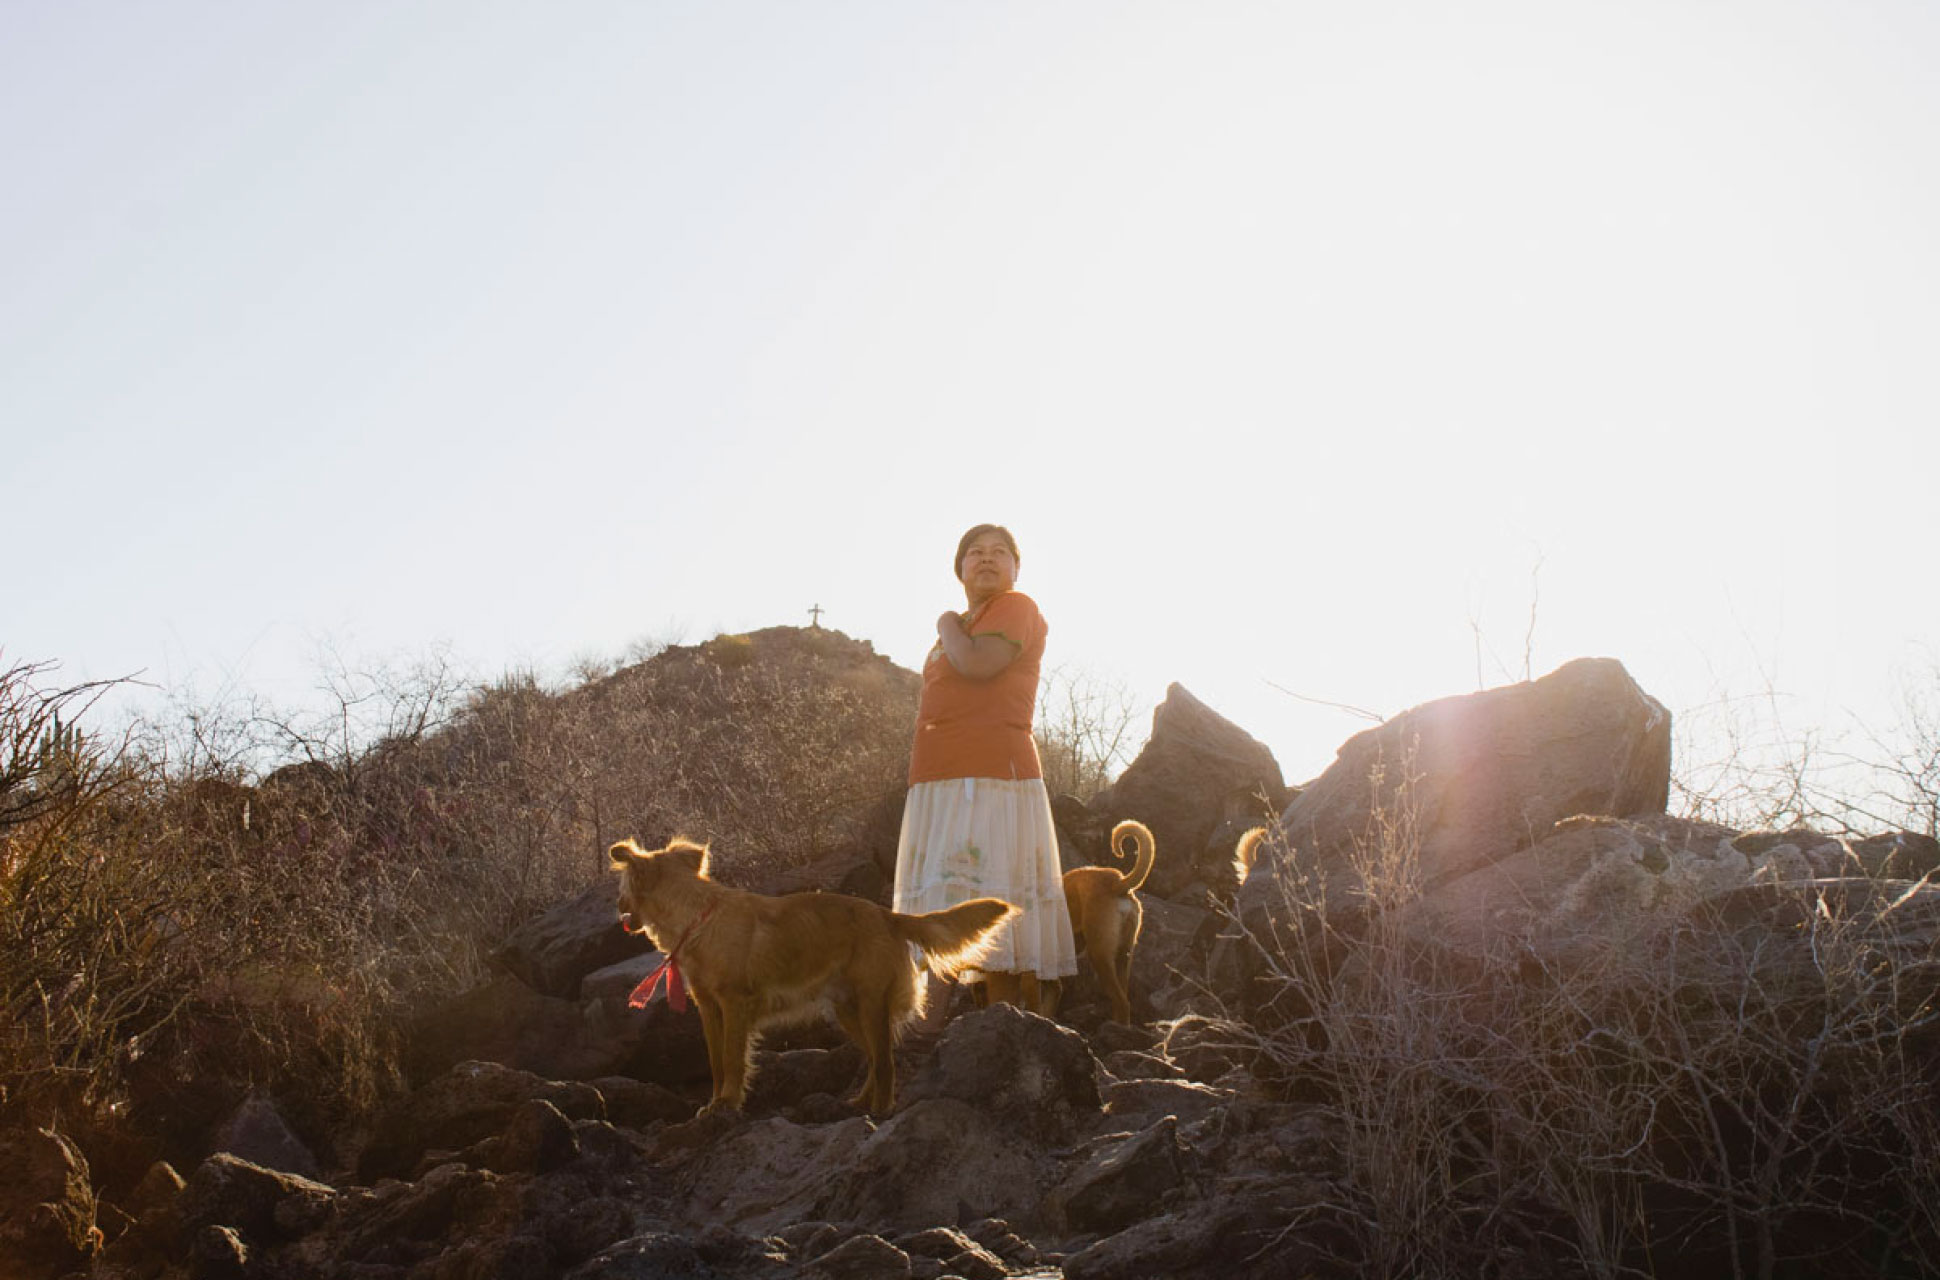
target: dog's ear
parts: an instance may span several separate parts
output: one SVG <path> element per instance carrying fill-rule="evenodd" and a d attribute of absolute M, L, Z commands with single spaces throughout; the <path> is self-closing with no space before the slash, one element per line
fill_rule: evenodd
<path fill-rule="evenodd" d="M 706 878 L 708 870 L 709 845 L 697 843 L 684 837 L 675 837 L 663 852 L 664 856 L 669 858 L 695 878 Z"/>
<path fill-rule="evenodd" d="M 644 858 L 645 853 L 634 839 L 628 838 L 612 844 L 608 850 L 612 868 L 616 870 L 625 870 L 633 861 Z"/>

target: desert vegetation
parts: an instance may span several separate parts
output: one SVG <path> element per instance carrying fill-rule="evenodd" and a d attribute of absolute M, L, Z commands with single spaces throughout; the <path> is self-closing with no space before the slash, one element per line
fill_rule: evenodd
<path fill-rule="evenodd" d="M 1301 1211 L 1294 1232 L 1324 1242 L 1346 1273 L 1385 1276 L 1928 1275 L 1940 1264 L 1940 1221 L 1930 1193 L 1940 1162 L 1940 1008 L 1940 934 L 1926 885 L 1874 884 L 1857 878 L 1756 884 L 1718 898 L 1638 946 L 1632 933 L 1562 959 L 1509 933 L 1481 953 L 1441 945 L 1410 919 L 1427 889 L 1408 759 L 1382 765 L 1370 788 L 1385 798 L 1353 846 L 1354 906 L 1342 912 L 1312 869 L 1281 845 L 1271 909 L 1232 921 L 1249 940 L 1256 968 L 1244 1015 L 1182 1022 L 1172 1033 L 1238 1055 L 1331 1118 L 1344 1148 L 1340 1177 Z"/>
<path fill-rule="evenodd" d="M 183 1096 L 208 1091 L 210 1109 L 259 1084 L 312 1108 L 319 1128 L 369 1110 L 397 1085 L 396 1015 L 477 981 L 505 930 L 602 875 L 601 851 L 617 837 L 695 831 L 719 842 L 723 862 L 801 863 L 859 836 L 857 814 L 898 795 L 915 695 L 910 675 L 829 633 L 724 637 L 553 692 L 525 673 L 467 689 L 442 661 L 377 673 L 330 672 L 330 709 L 296 718 L 255 706 L 199 707 L 107 740 L 84 726 L 102 686 L 63 686 L 52 664 L 14 665 L 0 679 L 0 1106 L 77 1132 L 149 1124 L 175 1131 L 206 1121 Z"/>
<path fill-rule="evenodd" d="M 605 877 L 603 850 L 616 838 L 707 835 L 724 878 L 876 893 L 893 849 L 917 679 L 839 632 L 779 628 L 585 663 L 564 688 L 521 673 L 470 685 L 439 658 L 406 670 L 330 673 L 328 711 L 296 716 L 252 705 L 181 708 L 167 722 L 114 731 L 96 724 L 101 685 L 66 685 L 52 664 L 15 664 L 0 673 L 0 1124 L 58 1130 L 80 1147 L 107 1192 L 126 1192 L 157 1157 L 195 1161 L 211 1124 L 253 1090 L 272 1095 L 305 1135 L 356 1135 L 405 1089 L 403 1037 L 411 1014 L 485 981 L 506 933 Z M 1245 981 L 1161 1029 L 1179 1052 L 1239 1064 L 1268 1091 L 1323 1116 L 1340 1158 L 1284 1226 L 1320 1275 L 1922 1275 L 1940 1272 L 1940 1215 L 1928 1193 L 1940 1174 L 1940 1082 L 1933 1000 L 1940 944 L 1929 888 L 1855 874 L 1749 884 L 1664 929 L 1569 958 L 1508 941 L 1479 952 L 1429 944 L 1411 914 L 1437 891 L 1424 867 L 1414 758 L 1384 761 L 1369 786 L 1383 798 L 1354 842 L 1348 900 L 1276 835 L 1269 911 L 1217 896 Z M 1940 724 L 1926 686 L 1911 686 L 1904 722 L 1843 751 L 1740 736 L 1673 776 L 1673 805 L 1686 820 L 1843 834 L 1935 831 Z M 1053 789 L 1088 799 L 1112 781 L 1138 743 L 1124 690 L 1071 668 L 1046 681 L 1042 746 Z M 877 878 L 836 882 L 826 869 L 860 864 Z"/>

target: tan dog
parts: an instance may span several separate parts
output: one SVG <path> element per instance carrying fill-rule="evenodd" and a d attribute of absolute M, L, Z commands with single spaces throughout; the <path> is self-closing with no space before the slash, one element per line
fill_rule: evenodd
<path fill-rule="evenodd" d="M 1245 884 L 1256 861 L 1259 847 L 1269 836 L 1269 827 L 1259 826 L 1247 830 L 1239 839 L 1235 848 L 1233 866 L 1239 886 Z"/>
<path fill-rule="evenodd" d="M 1087 955 L 1111 1003 L 1113 1020 L 1131 1023 L 1129 992 L 1132 959 L 1142 924 L 1142 907 L 1136 893 L 1149 875 L 1155 856 L 1155 839 L 1147 827 L 1129 819 L 1114 826 L 1110 842 L 1114 854 L 1123 857 L 1123 839 L 1130 837 L 1136 848 L 1136 859 L 1130 874 L 1108 867 L 1079 867 L 1063 874 L 1063 887 L 1072 928 L 1081 951 Z"/>
<path fill-rule="evenodd" d="M 630 839 L 612 845 L 608 856 L 621 875 L 619 912 L 629 932 L 645 932 L 682 973 L 698 1007 L 709 1056 L 713 1093 L 702 1113 L 742 1107 L 749 1081 L 751 1049 L 766 1026 L 809 1020 L 828 1010 L 864 1052 L 869 1070 L 855 1103 L 873 1112 L 888 1112 L 894 1100 L 894 1044 L 906 1021 L 921 1012 L 922 989 L 911 945 L 947 971 L 972 963 L 987 951 L 992 932 L 1018 910 L 1006 902 L 986 897 L 926 915 L 901 915 L 859 898 L 817 892 L 773 898 L 724 886 L 707 878 L 707 847 L 678 837 L 664 849 L 648 852 Z"/>

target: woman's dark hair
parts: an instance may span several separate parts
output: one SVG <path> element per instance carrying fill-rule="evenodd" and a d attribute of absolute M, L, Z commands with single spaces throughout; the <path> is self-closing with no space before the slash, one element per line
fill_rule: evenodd
<path fill-rule="evenodd" d="M 960 540 L 956 552 L 954 564 L 955 575 L 961 582 L 963 561 L 972 543 L 984 535 L 994 533 L 1000 536 L 1015 560 L 1021 565 L 1021 556 L 1015 538 L 1008 529 L 1000 525 L 986 523 L 977 525 L 964 534 Z"/>

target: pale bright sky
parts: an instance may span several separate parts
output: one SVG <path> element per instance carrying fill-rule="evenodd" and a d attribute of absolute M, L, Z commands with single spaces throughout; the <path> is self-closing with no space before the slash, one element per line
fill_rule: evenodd
<path fill-rule="evenodd" d="M 324 649 L 391 660 L 444 646 L 483 679 L 516 665 L 553 672 L 645 637 L 825 621 L 913 668 L 959 595 L 948 562 L 965 526 L 1007 522 L 1052 630 L 1052 657 L 1125 681 L 1148 708 L 1177 680 L 1271 745 L 1292 781 L 1315 775 L 1361 721 L 1273 688 L 1386 713 L 1518 675 L 1534 604 L 1533 669 L 1613 655 L 1675 712 L 1772 686 L 1800 728 L 1886 714 L 1893 681 L 1932 658 L 1940 392 L 1940 9 L 1926 0 L 1672 3 L 1016 2 L 55 4 L 4 0 L 0 16 L 0 498 L 12 544 L 0 584 L 0 657 L 61 660 L 61 675 L 300 699 Z"/>

